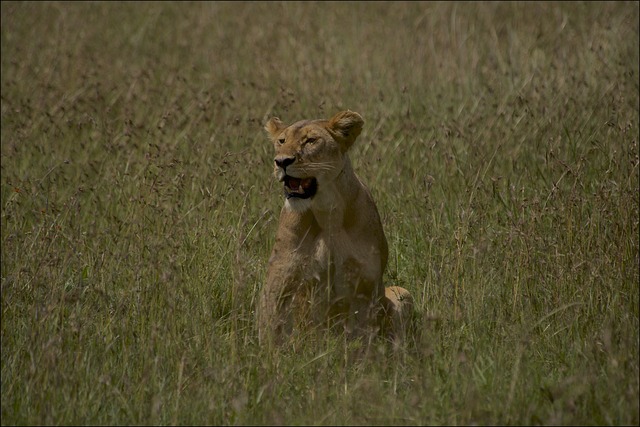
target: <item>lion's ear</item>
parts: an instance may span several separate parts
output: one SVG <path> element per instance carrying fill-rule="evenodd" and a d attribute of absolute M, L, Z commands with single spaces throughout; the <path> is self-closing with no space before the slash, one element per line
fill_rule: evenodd
<path fill-rule="evenodd" d="M 275 139 L 286 127 L 279 118 L 273 116 L 266 124 L 264 128 L 272 139 Z"/>
<path fill-rule="evenodd" d="M 343 146 L 345 151 L 350 147 L 361 132 L 364 122 L 363 118 L 358 113 L 348 110 L 335 114 L 329 121 L 328 128 L 334 136 Z"/>

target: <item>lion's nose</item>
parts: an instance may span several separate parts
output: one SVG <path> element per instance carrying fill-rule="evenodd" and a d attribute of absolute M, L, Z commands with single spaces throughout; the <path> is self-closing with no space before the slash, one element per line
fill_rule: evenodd
<path fill-rule="evenodd" d="M 275 162 L 277 166 L 283 169 L 284 169 L 295 161 L 295 157 L 281 156 L 279 156 L 275 158 Z"/>

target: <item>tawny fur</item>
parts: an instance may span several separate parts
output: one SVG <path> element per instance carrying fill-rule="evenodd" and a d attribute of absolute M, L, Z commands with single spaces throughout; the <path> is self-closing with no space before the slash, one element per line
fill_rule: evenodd
<path fill-rule="evenodd" d="M 368 189 L 353 171 L 347 152 L 360 133 L 364 122 L 359 114 L 344 110 L 328 120 L 302 120 L 287 127 L 277 118 L 270 119 L 265 127 L 275 147 L 275 177 L 282 181 L 287 176 L 303 179 L 314 177 L 317 183 L 317 190 L 313 196 L 305 199 L 293 197 L 287 199 L 281 211 L 275 244 L 269 261 L 266 280 L 258 303 L 258 324 L 261 341 L 274 339 L 279 343 L 285 337 L 308 326 L 316 325 L 336 326 L 343 329 L 351 336 L 382 332 L 392 337 L 400 337 L 412 307 L 412 299 L 408 290 L 398 287 L 384 287 L 382 280 L 388 257 L 388 247 L 376 206 Z"/>

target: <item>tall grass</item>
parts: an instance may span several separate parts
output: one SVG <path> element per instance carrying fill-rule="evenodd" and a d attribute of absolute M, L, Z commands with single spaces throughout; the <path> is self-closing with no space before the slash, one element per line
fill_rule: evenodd
<path fill-rule="evenodd" d="M 1 424 L 639 424 L 639 177 L 638 170 L 639 58 L 638 3 L 110 3 L 1 2 L 1 49 L 2 355 Z M 258 346 L 254 312 L 282 203 L 280 188 L 271 175 L 272 149 L 261 127 L 274 114 L 286 122 L 329 116 L 342 109 L 356 110 L 366 119 L 365 129 L 351 152 L 354 168 L 373 191 L 391 247 L 386 281 L 407 287 L 416 297 L 418 327 L 405 348 L 395 351 L 375 342 L 366 357 L 352 358 L 357 345 L 332 335 L 303 339 L 273 354 Z"/>

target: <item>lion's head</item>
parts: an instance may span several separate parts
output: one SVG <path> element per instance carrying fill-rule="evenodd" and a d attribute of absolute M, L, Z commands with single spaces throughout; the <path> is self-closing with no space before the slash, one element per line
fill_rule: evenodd
<path fill-rule="evenodd" d="M 306 210 L 310 205 L 310 201 L 320 192 L 324 191 L 328 184 L 336 179 L 340 174 L 345 164 L 346 153 L 362 130 L 364 122 L 360 115 L 351 111 L 343 111 L 327 120 L 303 120 L 290 125 L 285 125 L 277 118 L 271 118 L 264 127 L 274 144 L 276 154 L 274 160 L 274 174 L 279 181 L 283 182 L 285 195 L 288 205 L 297 210 Z"/>

